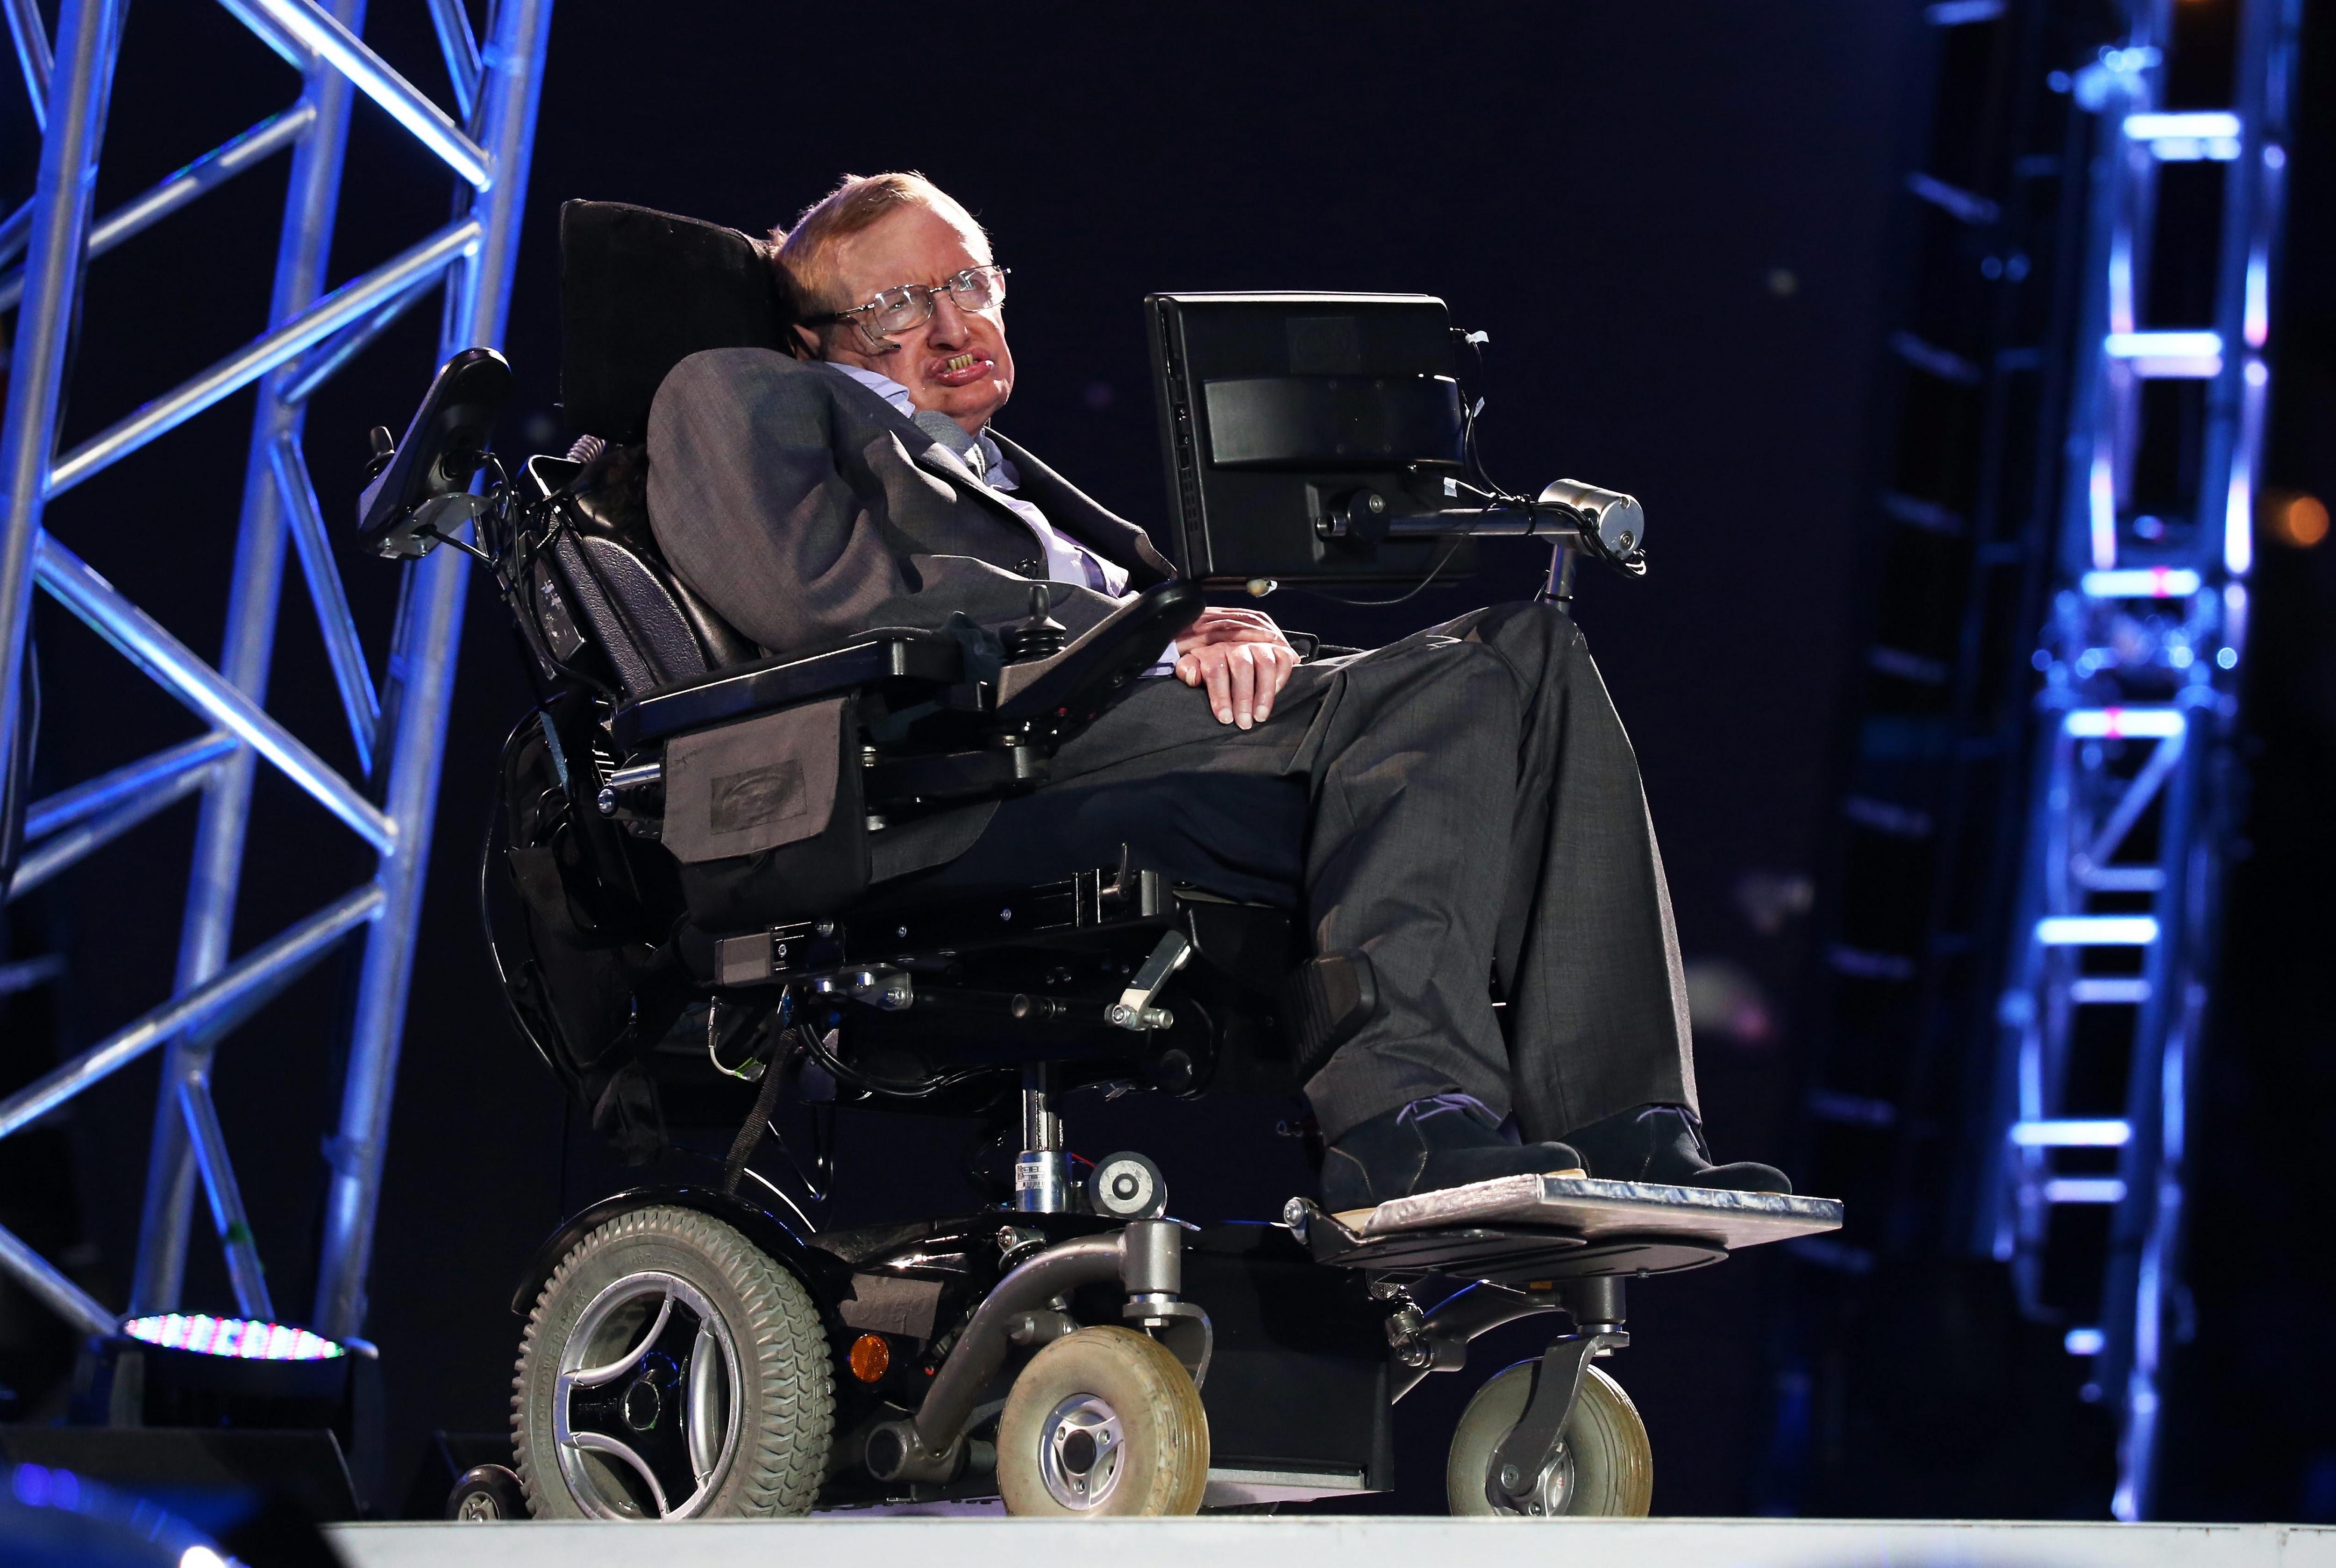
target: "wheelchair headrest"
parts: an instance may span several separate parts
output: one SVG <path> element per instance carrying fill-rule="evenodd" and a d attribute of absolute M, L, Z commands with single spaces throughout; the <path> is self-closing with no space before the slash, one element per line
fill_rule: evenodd
<path fill-rule="evenodd" d="M 652 399 L 667 373 L 682 359 L 704 350 L 743 346 L 783 348 L 786 313 L 766 246 L 735 229 L 622 203 L 569 200 L 561 208 L 560 241 L 563 329 L 562 404 L 570 429 L 624 445 L 643 440 Z"/>

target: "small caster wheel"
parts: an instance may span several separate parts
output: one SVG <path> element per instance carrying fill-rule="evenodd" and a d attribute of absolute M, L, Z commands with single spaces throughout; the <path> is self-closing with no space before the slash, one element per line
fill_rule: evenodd
<path fill-rule="evenodd" d="M 473 1466 L 460 1477 L 449 1495 L 444 1516 L 451 1521 L 472 1523 L 526 1520 L 530 1515 L 517 1473 L 504 1466 L 489 1464 Z"/>
<path fill-rule="evenodd" d="M 1487 1470 L 1502 1442 L 1523 1414 L 1532 1391 L 1535 1360 L 1508 1367 L 1481 1388 L 1462 1415 L 1452 1441 L 1447 1465 L 1447 1505 L 1453 1515 L 1483 1515 L 1518 1511 L 1531 1516 L 1647 1516 L 1651 1505 L 1651 1452 L 1646 1427 L 1625 1391 L 1596 1365 L 1585 1368 L 1579 1393 L 1563 1429 L 1559 1454 L 1539 1477 L 1526 1508 L 1514 1511 L 1496 1508 L 1486 1495 Z"/>
<path fill-rule="evenodd" d="M 1022 1370 L 1010 1389 L 998 1430 L 997 1480 L 1008 1514 L 1026 1516 L 1191 1515 L 1198 1512 L 1205 1493 L 1211 1460 L 1207 1419 L 1199 1391 L 1168 1349 L 1141 1332 L 1115 1325 L 1085 1328 L 1043 1348 Z"/>

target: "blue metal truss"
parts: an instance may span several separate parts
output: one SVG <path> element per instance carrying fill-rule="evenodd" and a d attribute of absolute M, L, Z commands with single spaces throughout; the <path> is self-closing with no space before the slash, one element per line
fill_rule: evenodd
<path fill-rule="evenodd" d="M 127 1063 L 159 1049 L 164 1052 L 131 1312 L 150 1313 L 180 1305 L 196 1192 L 201 1191 L 243 1315 L 277 1316 L 212 1102 L 211 1069 L 223 1036 L 345 939 L 362 940 L 338 1128 L 326 1145 L 331 1168 L 313 1327 L 337 1339 L 358 1333 L 466 587 L 466 557 L 442 551 L 407 566 L 385 674 L 378 688 L 352 622 L 301 447 L 307 399 L 404 311 L 443 286 L 442 353 L 503 341 L 552 0 L 492 0 L 482 44 L 462 0 L 426 0 L 453 86 L 452 115 L 397 73 L 362 41 L 364 0 L 221 0 L 265 44 L 303 73 L 297 102 L 106 216 L 91 209 L 126 0 L 62 0 L 54 52 L 35 0 L 2 0 L 44 140 L 35 196 L 0 227 L 0 309 L 19 308 L 0 458 L 0 758 L 25 722 L 24 673 L 35 584 L 204 721 L 207 734 L 24 807 L 24 853 L 6 893 L 17 897 L 191 792 L 202 800 L 171 999 L 0 1104 L 0 1137 L 12 1134 Z M 293 163 L 267 331 L 231 355 L 62 455 L 55 449 L 71 326 L 89 262 L 280 150 Z M 209 664 L 43 528 L 44 503 L 242 388 L 258 383 L 222 657 Z M 240 956 L 229 951 L 258 764 L 275 767 L 377 851 L 372 879 Z M 328 290 L 326 273 L 355 95 L 370 99 L 452 169 L 472 194 L 459 217 L 390 260 Z M 268 713 L 266 692 L 289 546 L 305 576 L 364 777 L 346 778 Z M 0 1231 L 0 1267 L 83 1330 L 110 1334 L 121 1320 L 14 1236 Z"/>
<path fill-rule="evenodd" d="M 1979 1242 L 2010 1266 L 2024 1311 L 2068 1323 L 2068 1350 L 2095 1362 L 2089 1392 L 2121 1408 L 2117 1517 L 2149 1515 L 2165 1352 L 2187 1313 L 2178 1273 L 2185 1205 L 2186 1109 L 2215 963 L 2221 870 L 2269 375 L 2266 361 L 2299 0 L 2242 0 L 2230 106 L 2172 111 L 2162 106 L 2175 37 L 2173 0 L 2130 0 L 2126 37 L 2067 83 L 2098 118 L 2086 266 L 2052 613 L 2035 661 L 2042 672 L 2024 874 L 1998 1006 L 1999 1070 L 1988 1147 L 1999 1171 Z M 2212 320 L 2151 320 L 2152 276 L 2176 269 L 2214 274 Z M 2167 165 L 2219 168 L 2222 190 L 2212 216 L 2166 201 Z"/>

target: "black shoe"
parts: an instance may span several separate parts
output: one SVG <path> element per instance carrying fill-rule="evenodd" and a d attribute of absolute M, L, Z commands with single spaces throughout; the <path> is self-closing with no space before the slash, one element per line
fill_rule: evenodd
<path fill-rule="evenodd" d="M 1654 1104 L 1619 1113 L 1567 1134 L 1567 1140 L 1582 1154 L 1592 1176 L 1655 1184 L 1786 1195 L 1793 1191 L 1788 1178 L 1775 1167 L 1754 1162 L 1713 1165 L 1698 1118 L 1683 1106 Z"/>
<path fill-rule="evenodd" d="M 1348 1130 L 1326 1150 L 1321 1180 L 1324 1207 L 1334 1215 L 1371 1208 L 1385 1201 L 1513 1175 L 1574 1171 L 1582 1167 L 1582 1157 L 1567 1144 L 1550 1142 L 1521 1145 L 1505 1140 L 1488 1109 L 1472 1099 L 1456 1094 L 1420 1099 L 1371 1118 Z"/>

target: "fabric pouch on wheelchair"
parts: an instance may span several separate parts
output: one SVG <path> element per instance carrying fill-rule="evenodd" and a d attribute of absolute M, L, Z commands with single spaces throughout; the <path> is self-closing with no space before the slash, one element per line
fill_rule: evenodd
<path fill-rule="evenodd" d="M 693 923 L 715 933 L 831 913 L 857 898 L 869 886 L 870 866 L 861 768 L 856 751 L 857 697 L 843 697 L 772 712 L 750 721 L 676 739 L 666 748 L 663 843 L 679 863 L 680 881 Z"/>

